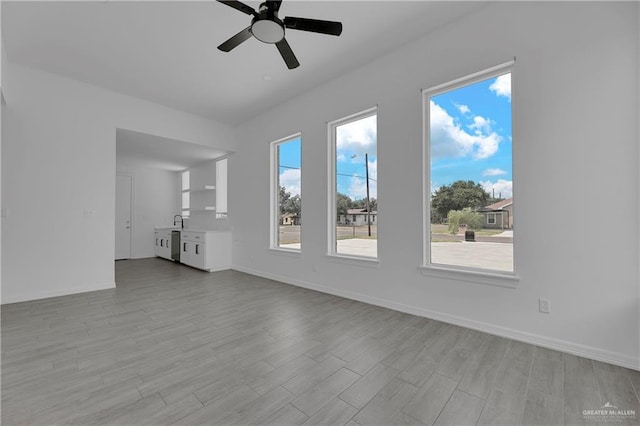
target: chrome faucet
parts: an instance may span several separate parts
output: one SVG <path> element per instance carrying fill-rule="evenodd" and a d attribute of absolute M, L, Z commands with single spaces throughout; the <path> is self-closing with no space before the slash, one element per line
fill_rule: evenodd
<path fill-rule="evenodd" d="M 181 228 L 184 229 L 184 224 L 183 217 L 180 215 L 175 215 L 173 219 L 174 220 L 173 225 L 176 226 L 177 222 L 176 218 L 180 218 Z"/>

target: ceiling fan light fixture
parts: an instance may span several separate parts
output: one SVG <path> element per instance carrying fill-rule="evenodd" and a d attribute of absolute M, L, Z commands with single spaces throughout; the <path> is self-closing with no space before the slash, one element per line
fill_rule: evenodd
<path fill-rule="evenodd" d="M 255 38 L 264 43 L 273 44 L 277 43 L 283 39 L 285 33 L 283 24 L 274 20 L 268 19 L 254 19 L 251 26 L 251 32 Z"/>
<path fill-rule="evenodd" d="M 282 21 L 278 16 L 282 0 L 267 0 L 260 4 L 258 11 L 238 0 L 216 0 L 247 15 L 253 16 L 251 24 L 218 46 L 219 51 L 229 52 L 253 36 L 260 41 L 267 44 L 274 44 L 285 62 L 289 69 L 297 68 L 300 64 L 285 37 L 285 28 L 290 29 L 339 36 L 342 31 L 342 23 L 338 22 L 286 16 Z"/>

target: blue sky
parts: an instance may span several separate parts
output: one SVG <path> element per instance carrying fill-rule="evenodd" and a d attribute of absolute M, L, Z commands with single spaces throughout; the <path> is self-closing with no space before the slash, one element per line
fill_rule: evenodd
<path fill-rule="evenodd" d="M 336 181 L 337 191 L 348 196 L 354 200 L 366 198 L 366 174 L 368 165 L 369 183 L 369 192 L 370 198 L 377 198 L 377 115 L 370 116 L 338 126 L 336 130 Z"/>
<path fill-rule="evenodd" d="M 482 184 L 486 191 L 505 198 L 512 197 L 511 84 L 510 73 L 430 97 L 431 192 L 442 186 L 458 180 L 472 180 Z M 337 190 L 355 200 L 366 197 L 365 173 L 365 154 L 368 154 L 370 197 L 377 198 L 377 117 L 376 114 L 336 127 L 336 178 Z M 279 144 L 280 168 L 280 185 L 293 195 L 300 194 L 301 138 L 297 137 L 287 142 Z"/>
<path fill-rule="evenodd" d="M 510 73 L 430 97 L 431 191 L 458 180 L 472 180 L 481 184 L 490 195 L 495 189 L 495 196 L 512 197 L 511 80 Z"/>
<path fill-rule="evenodd" d="M 301 168 L 301 137 L 297 137 L 278 145 L 279 153 L 279 176 L 280 186 L 284 186 L 287 192 L 291 193 L 293 195 L 301 195 L 301 176 L 300 172 Z"/>
<path fill-rule="evenodd" d="M 337 190 L 355 200 L 366 198 L 366 172 L 365 153 L 368 157 L 369 181 L 370 198 L 377 198 L 377 118 L 375 114 L 337 127 L 336 132 L 336 170 L 337 174 L 336 178 Z M 287 191 L 293 195 L 300 194 L 300 168 L 301 160 L 300 155 L 301 139 L 298 137 L 287 142 L 279 144 L 279 163 L 280 185 L 285 187 Z"/>

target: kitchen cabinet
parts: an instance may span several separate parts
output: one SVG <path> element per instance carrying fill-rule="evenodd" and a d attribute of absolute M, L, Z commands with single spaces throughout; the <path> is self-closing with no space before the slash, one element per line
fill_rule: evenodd
<path fill-rule="evenodd" d="M 231 268 L 231 234 L 227 231 L 192 231 L 183 230 L 181 233 L 181 243 L 180 262 L 195 268 L 211 271 L 223 270 Z"/>
<path fill-rule="evenodd" d="M 172 261 L 171 250 L 171 229 L 157 229 L 154 231 L 155 247 L 155 255 Z"/>

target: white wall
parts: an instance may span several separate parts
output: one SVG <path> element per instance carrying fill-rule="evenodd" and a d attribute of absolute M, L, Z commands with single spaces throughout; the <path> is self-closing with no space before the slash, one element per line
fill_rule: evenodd
<path fill-rule="evenodd" d="M 374 303 L 639 369 L 639 236 L 638 3 L 497 3 L 463 20 L 432 33 L 356 71 L 298 97 L 238 127 L 238 151 L 230 161 L 230 215 L 234 224 L 233 268 L 295 284 Z M 521 279 L 516 289 L 424 276 L 419 269 L 422 254 L 421 221 L 422 139 L 421 90 L 507 61 L 517 57 L 513 78 L 514 108 L 514 175 L 518 221 L 515 240 L 516 270 Z M 376 106 L 378 110 L 379 267 L 367 267 L 327 259 L 327 137 L 326 122 Z M 269 141 L 302 131 L 303 253 L 298 257 L 269 250 Z M 540 296 L 551 300 L 552 314 L 537 313 Z M 545 212 L 549 207 L 564 220 L 550 220 Z"/>
<path fill-rule="evenodd" d="M 173 217 L 181 212 L 180 197 L 180 176 L 178 172 L 149 168 L 116 166 L 117 173 L 132 176 L 132 238 L 131 255 L 132 259 L 151 257 L 155 256 L 154 237 L 154 227 L 173 227 Z"/>
<path fill-rule="evenodd" d="M 5 303 L 114 287 L 114 234 L 116 161 L 115 150 L 116 127 L 219 148 L 228 151 L 235 149 L 232 128 L 193 115 L 15 64 L 8 63 L 2 75 L 5 95 L 10 102 L 4 109 L 2 136 L 2 206 L 8 210 L 8 216 L 2 219 L 2 303 Z"/>
<path fill-rule="evenodd" d="M 6 56 L 2 35 L 1 24 L 2 20 L 1 13 L 2 8 L 0 4 L 0 144 L 1 146 L 2 134 L 2 117 L 4 114 L 4 109 L 5 101 L 2 88 L 3 86 L 3 82 L 2 75 L 6 60 L 5 59 L 5 54 Z M 3 225 L 2 214 L 2 201 L 0 198 L 0 241 L 2 237 L 2 229 Z M 0 261 L 0 289 L 2 286 L 2 264 Z M 1 148 L 0 151 L 0 188 L 2 183 L 1 176 Z M 0 245 L 0 259 L 2 259 L 1 243 Z"/>

